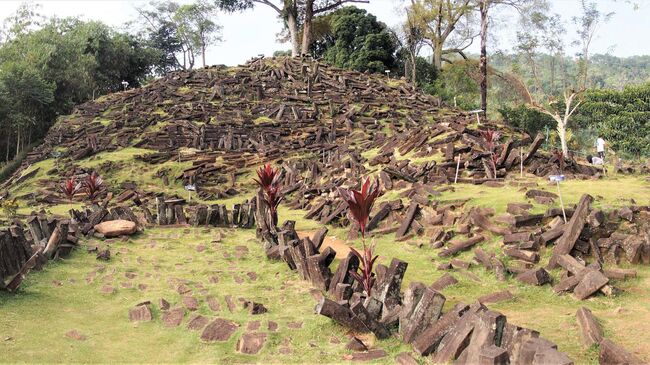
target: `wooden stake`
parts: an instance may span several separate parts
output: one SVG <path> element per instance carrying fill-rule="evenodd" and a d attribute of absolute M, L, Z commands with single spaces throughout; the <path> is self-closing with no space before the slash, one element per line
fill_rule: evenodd
<path fill-rule="evenodd" d="M 558 194 L 560 200 L 563 216 L 565 224 L 567 221 L 565 210 L 561 193 L 560 188 L 560 182 L 558 181 L 556 181 L 557 186 Z"/>
<path fill-rule="evenodd" d="M 520 175 L 522 179 L 523 177 L 523 149 L 524 148 L 520 147 Z"/>
<path fill-rule="evenodd" d="M 456 170 L 454 184 L 458 183 L 457 182 L 459 172 L 460 160 L 460 155 L 458 155 Z"/>

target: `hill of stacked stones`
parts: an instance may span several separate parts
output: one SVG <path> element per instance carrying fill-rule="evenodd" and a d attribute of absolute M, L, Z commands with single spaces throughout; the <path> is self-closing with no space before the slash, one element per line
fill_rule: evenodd
<path fill-rule="evenodd" d="M 253 196 L 250 180 L 252 171 L 267 161 L 282 167 L 283 202 L 288 208 L 305 210 L 305 218 L 318 220 L 322 225 L 349 227 L 349 238 L 357 238 L 359 229 L 348 214 L 348 206 L 335 194 L 338 187 L 358 188 L 361 177 L 372 175 L 379 180 L 385 199 L 373 209 L 367 229 L 372 234 L 394 233 L 398 242 L 424 235 L 444 259 L 473 248 L 491 236 L 503 236 L 503 253 L 499 257 L 475 248 L 475 262 L 492 271 L 499 280 L 515 279 L 531 285 L 546 285 L 552 280 L 545 268 L 561 267 L 567 271 L 553 289 L 558 293 L 573 293 L 580 301 L 594 295 L 612 295 L 617 291 L 609 280 L 622 280 L 636 273 L 614 267 L 623 259 L 633 264 L 650 264 L 650 241 L 638 239 L 647 230 L 648 208 L 635 206 L 608 213 L 591 208 L 592 197 L 585 195 L 575 207 L 550 208 L 543 214 L 529 214 L 530 205 L 510 204 L 507 215 L 494 217 L 494 209 L 465 207 L 466 200 L 439 204 L 434 198 L 455 182 L 501 186 L 508 175 L 532 174 L 542 176 L 562 173 L 579 179 L 597 176 L 599 171 L 565 156 L 540 152 L 543 136 L 529 136 L 505 126 L 478 120 L 474 115 L 442 105 L 436 98 L 423 94 L 401 81 L 331 67 L 308 58 L 255 59 L 237 68 L 216 67 L 172 73 L 141 88 L 112 94 L 77 107 L 72 115 L 60 118 L 43 143 L 30 154 L 14 177 L 3 184 L 4 191 L 39 176 L 38 162 L 53 161 L 53 168 L 30 191 L 4 192 L 4 197 L 55 205 L 66 202 L 59 189 L 62 180 L 75 176 L 79 182 L 93 171 L 110 176 L 132 164 L 163 167 L 178 162 L 182 169 L 157 169 L 154 185 L 136 174 L 103 189 L 92 206 L 70 210 L 71 228 L 41 214 L 5 234 L 8 242 L 24 251 L 8 261 L 19 261 L 2 275 L 23 277 L 24 266 L 36 267 L 36 258 L 30 259 L 40 244 L 49 257 L 65 253 L 78 234 L 93 234 L 100 223 L 118 220 L 130 221 L 141 227 L 147 224 L 172 224 L 250 228 L 256 225 L 268 257 L 282 260 L 319 288 L 329 291 L 337 301 L 322 298 L 317 311 L 345 325 L 387 337 L 397 324 L 421 354 L 434 354 L 441 362 L 460 358 L 469 363 L 484 355 L 494 364 L 509 358 L 513 363 L 528 363 L 540 356 L 539 363 L 571 363 L 553 344 L 536 336 L 517 327 L 504 327 L 506 318 L 479 305 L 457 307 L 443 318 L 464 331 L 442 331 L 435 326 L 445 300 L 436 291 L 454 282 L 449 276 L 428 288 L 419 282 L 400 293 L 400 285 L 407 264 L 398 260 L 378 271 L 377 291 L 384 294 L 373 301 L 362 297 L 360 288 L 347 273 L 356 266 L 351 255 L 330 271 L 336 252 L 319 249 L 327 229 L 310 239 L 299 239 L 290 221 L 279 230 L 269 226 L 260 199 Z M 555 202 L 556 194 L 534 189 L 535 183 L 508 181 L 527 192 L 525 196 L 543 205 Z M 188 202 L 181 193 L 161 194 L 162 185 L 192 186 L 199 198 Z M 135 159 L 114 162 L 104 156 L 136 149 Z M 541 264 L 539 250 L 555 244 L 550 262 Z M 439 269 L 469 268 L 470 262 L 454 260 Z M 228 210 L 219 200 L 235 197 L 243 202 Z M 583 310 L 588 325 L 582 327 L 586 337 L 597 331 Z M 605 356 L 627 356 L 623 349 L 610 347 Z M 517 345 L 500 343 L 504 330 Z M 101 157 L 101 162 L 91 168 L 82 162 Z M 527 362 L 519 358 L 519 347 L 526 349 Z M 490 346 L 491 354 L 482 354 L 484 345 Z M 436 330 L 437 337 L 423 334 Z"/>

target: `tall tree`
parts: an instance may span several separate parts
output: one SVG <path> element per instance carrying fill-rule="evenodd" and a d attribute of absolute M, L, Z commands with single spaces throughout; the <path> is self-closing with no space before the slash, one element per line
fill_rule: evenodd
<path fill-rule="evenodd" d="M 487 114 L 488 100 L 487 96 L 488 88 L 488 63 L 487 46 L 488 38 L 489 16 L 489 8 L 504 5 L 509 6 L 517 10 L 521 11 L 523 7 L 534 5 L 538 7 L 545 5 L 544 0 L 541 1 L 537 0 L 478 0 L 478 8 L 480 15 L 480 57 L 479 61 L 480 79 L 481 108 L 484 118 Z"/>
<path fill-rule="evenodd" d="M 269 0 L 214 0 L 216 6 L 222 10 L 229 12 L 234 12 L 247 10 L 252 8 L 257 4 L 268 6 L 276 12 L 278 16 L 283 22 L 289 32 L 292 54 L 294 57 L 300 55 L 299 26 L 298 20 L 299 12 L 299 7 L 298 0 L 277 0 L 276 2 Z"/>
<path fill-rule="evenodd" d="M 612 14 L 602 14 L 597 8 L 595 3 L 582 2 L 582 16 L 573 18 L 578 27 L 578 42 L 582 45 L 582 49 L 576 60 L 577 66 L 577 74 L 572 78 L 573 82 L 565 81 L 567 85 L 557 96 L 556 91 L 545 88 L 540 79 L 537 61 L 537 52 L 544 43 L 540 34 L 546 32 L 552 18 L 534 9 L 522 18 L 523 29 L 518 32 L 518 44 L 517 49 L 523 53 L 532 73 L 532 85 L 529 85 L 519 77 L 515 77 L 513 81 L 519 88 L 528 106 L 535 110 L 550 116 L 555 120 L 557 132 L 564 155 L 568 155 L 567 133 L 571 117 L 575 114 L 582 102 L 583 95 L 586 90 L 588 77 L 589 47 L 599 24 L 609 19 Z M 564 49 L 560 41 L 554 49 L 560 50 Z"/>
<path fill-rule="evenodd" d="M 299 7 L 302 20 L 303 20 L 302 31 L 302 40 L 301 49 L 302 53 L 307 53 L 310 48 L 312 41 L 312 25 L 314 17 L 337 9 L 349 3 L 369 3 L 369 0 L 304 0 L 304 5 Z"/>
<path fill-rule="evenodd" d="M 313 41 L 313 21 L 315 17 L 322 15 L 340 8 L 346 4 L 351 3 L 368 3 L 370 0 L 214 0 L 216 5 L 221 9 L 230 12 L 241 11 L 253 8 L 257 4 L 265 5 L 274 10 L 283 22 L 288 31 L 291 44 L 292 56 L 297 56 L 303 53 L 307 53 L 310 48 Z M 300 38 L 300 32 L 302 32 L 302 41 Z"/>
<path fill-rule="evenodd" d="M 404 75 L 411 83 L 415 85 L 418 79 L 417 71 L 418 69 L 418 56 L 422 47 L 425 45 L 425 39 L 423 30 L 418 25 L 410 8 L 406 8 L 406 21 L 397 29 L 395 38 L 400 42 L 400 51 L 404 56 Z"/>
<path fill-rule="evenodd" d="M 191 48 L 196 50 L 201 55 L 203 68 L 206 66 L 205 53 L 206 55 L 206 47 L 222 40 L 220 33 L 222 27 L 213 21 L 216 17 L 215 6 L 204 2 L 196 2 L 198 3 L 184 5 L 180 6 L 175 13 L 173 18 L 177 25 L 178 32 L 181 38 L 186 39 L 192 46 Z"/>
<path fill-rule="evenodd" d="M 221 27 L 214 22 L 216 7 L 201 0 L 191 4 L 182 5 L 170 0 L 163 0 L 159 1 L 153 0 L 147 7 L 137 8 L 141 18 L 145 20 L 144 28 L 149 37 L 159 43 L 167 41 L 167 45 L 161 44 L 163 50 L 167 52 L 173 51 L 166 57 L 175 61 L 176 69 L 191 69 L 195 66 L 197 56 L 202 56 L 205 66 L 205 51 L 208 46 L 221 40 L 220 35 Z"/>
<path fill-rule="evenodd" d="M 472 43 L 477 34 L 473 26 L 472 17 L 476 4 L 471 0 L 411 0 L 410 10 L 417 25 L 423 32 L 428 44 L 433 49 L 433 63 L 437 70 L 441 69 L 444 56 L 448 54 L 458 54 L 466 59 L 464 52 Z"/>
<path fill-rule="evenodd" d="M 312 43 L 312 54 L 323 57 L 325 61 L 336 66 L 361 71 L 367 71 L 383 73 L 387 69 L 391 70 L 396 68 L 395 54 L 397 47 L 396 39 L 384 23 L 378 21 L 376 17 L 362 9 L 354 7 L 343 7 L 318 19 L 319 29 L 319 38 Z M 321 22 L 327 22 L 326 26 Z"/>

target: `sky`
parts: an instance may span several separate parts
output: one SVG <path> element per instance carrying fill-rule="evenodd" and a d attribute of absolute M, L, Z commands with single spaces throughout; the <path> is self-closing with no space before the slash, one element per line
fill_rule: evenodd
<path fill-rule="evenodd" d="M 233 14 L 220 13 L 217 22 L 223 26 L 223 42 L 211 47 L 206 54 L 207 63 L 231 65 L 244 64 L 250 58 L 259 54 L 270 56 L 275 51 L 291 48 L 287 43 L 277 43 L 276 36 L 282 29 L 282 23 L 278 20 L 275 12 L 267 6 L 258 5 L 255 9 Z M 618 56 L 650 55 L 650 43 L 646 38 L 650 31 L 650 0 L 635 0 L 636 7 L 631 4 L 629 0 L 597 0 L 599 10 L 604 13 L 613 12 L 615 13 L 609 22 L 601 26 L 591 48 L 591 53 L 605 53 L 610 52 Z M 41 5 L 40 12 L 47 16 L 79 16 L 87 20 L 99 20 L 113 26 L 120 27 L 126 22 L 138 19 L 135 7 L 147 5 L 147 0 L 111 0 L 76 1 L 68 0 L 51 0 L 35 2 Z M 402 21 L 404 0 L 370 0 L 370 4 L 354 4 L 367 10 L 389 26 L 396 26 Z M 508 50 L 512 47 L 516 22 L 516 15 L 502 9 L 498 17 L 499 21 L 493 26 L 498 27 L 497 38 L 492 40 L 498 49 Z M 568 27 L 566 42 L 572 41 L 570 18 L 580 14 L 580 0 L 550 0 L 553 12 L 561 14 Z M 0 0 L 0 19 L 4 19 L 15 11 L 22 1 Z M 478 46 L 476 42 L 468 51 L 478 53 Z M 192 2 L 189 0 L 176 0 L 181 3 Z"/>

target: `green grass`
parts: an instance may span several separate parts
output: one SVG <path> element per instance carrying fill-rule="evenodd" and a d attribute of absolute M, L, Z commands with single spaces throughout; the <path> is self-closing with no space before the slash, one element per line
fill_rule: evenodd
<path fill-rule="evenodd" d="M 284 263 L 267 261 L 252 230 L 223 230 L 224 241 L 211 244 L 217 230 L 189 229 L 185 231 L 169 229 L 152 229 L 134 239 L 110 243 L 113 258 L 107 263 L 99 262 L 82 248 L 66 260 L 49 264 L 44 271 L 30 274 L 17 296 L 0 292 L 0 332 L 4 338 L 0 345 L 4 362 L 141 362 L 156 363 L 197 362 L 294 363 L 339 362 L 348 351 L 344 348 L 347 341 L 346 331 L 326 318 L 313 314 L 315 300 L 309 293 L 310 287 L 287 268 Z M 185 281 L 199 301 L 198 313 L 214 318 L 226 318 L 242 325 L 227 342 L 202 343 L 199 333 L 185 329 L 190 314 L 177 329 L 164 327 L 156 304 L 159 298 L 164 298 L 174 305 L 181 302 L 181 295 L 176 292 L 172 279 Z M 265 347 L 255 356 L 239 354 L 235 350 L 237 340 L 245 331 L 247 323 L 256 320 L 261 322 L 260 332 L 269 333 Z M 128 318 L 128 309 L 147 299 L 154 303 L 154 321 L 146 323 L 131 323 Z M 270 310 L 266 314 L 250 316 L 237 301 L 240 297 L 262 303 Z M 393 338 L 380 345 L 395 354 L 408 349 Z M 214 295 L 221 303 L 221 311 L 213 314 L 205 300 L 206 295 Z M 86 341 L 75 341 L 64 336 L 70 330 L 76 330 L 88 337 Z M 238 306 L 233 313 L 228 312 L 224 295 L 231 295 Z M 243 258 L 236 258 L 235 254 L 238 244 L 250 250 Z M 104 294 L 99 291 L 105 284 L 117 288 L 114 294 Z M 278 332 L 269 332 L 266 327 L 269 320 L 279 324 Z M 292 329 L 286 325 L 291 322 L 303 322 L 302 329 Z M 255 272 L 258 277 L 254 282 L 246 276 L 247 272 Z M 289 347 L 293 354 L 281 354 L 279 348 Z M 215 274 L 219 279 L 214 285 L 207 279 Z M 200 244 L 207 246 L 205 251 L 197 252 L 196 247 Z M 90 285 L 85 281 L 94 271 L 95 275 Z M 128 282 L 135 288 L 122 288 L 120 284 Z M 138 283 L 147 285 L 146 291 L 137 289 Z M 234 277 L 245 278 L 242 284 L 235 283 Z M 136 274 L 135 279 L 127 279 L 126 272 Z M 332 338 L 339 339 L 339 344 L 329 343 Z M 392 357 L 387 357 L 383 363 L 392 363 Z M 100 266 L 105 266 L 102 272 L 97 272 Z M 201 295 L 199 287 L 207 290 Z"/>

